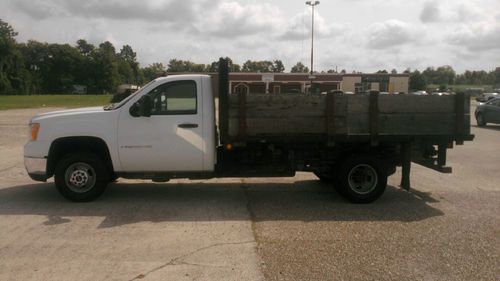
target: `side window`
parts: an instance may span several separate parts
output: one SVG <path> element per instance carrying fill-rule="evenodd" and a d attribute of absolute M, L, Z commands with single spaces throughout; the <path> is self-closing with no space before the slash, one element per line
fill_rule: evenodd
<path fill-rule="evenodd" d="M 162 84 L 148 93 L 152 99 L 152 106 L 151 115 L 190 115 L 197 114 L 197 93 L 196 82 L 191 80 L 187 80 L 185 81 L 178 81 Z"/>

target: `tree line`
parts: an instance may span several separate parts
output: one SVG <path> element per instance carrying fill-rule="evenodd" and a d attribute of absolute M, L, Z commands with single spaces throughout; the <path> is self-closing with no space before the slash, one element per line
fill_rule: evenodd
<path fill-rule="evenodd" d="M 137 60 L 137 54 L 130 45 L 124 45 L 118 51 L 113 44 L 107 41 L 96 46 L 83 39 L 78 40 L 74 46 L 67 44 L 55 44 L 43 43 L 33 40 L 23 43 L 17 42 L 15 38 L 18 34 L 10 25 L 0 19 L 0 94 L 58 94 L 71 93 L 75 85 L 81 85 L 86 87 L 87 93 L 113 93 L 119 84 L 130 84 L 141 85 L 169 72 L 218 72 L 218 60 L 208 64 L 199 64 L 187 60 L 171 59 L 166 67 L 161 63 L 154 63 L 145 67 L 141 67 Z M 428 84 L 448 85 L 459 84 L 482 85 L 500 84 L 500 69 L 489 72 L 483 71 L 467 71 L 462 74 L 458 74 L 449 66 L 442 66 L 435 69 L 430 67 L 421 72 L 417 70 L 413 71 L 407 70 L 403 73 L 410 74 L 410 89 L 415 90 L 425 89 Z M 282 73 L 286 71 L 282 60 L 266 60 L 258 61 L 248 60 L 241 65 L 234 63 L 230 58 L 226 58 L 229 62 L 230 72 L 265 72 Z M 309 68 L 299 61 L 289 71 L 293 73 L 309 73 Z M 330 69 L 321 73 L 337 73 L 337 69 Z M 385 69 L 377 73 L 388 73 Z M 394 68 L 390 73 L 398 73 Z M 347 73 L 344 69 L 338 73 Z"/>

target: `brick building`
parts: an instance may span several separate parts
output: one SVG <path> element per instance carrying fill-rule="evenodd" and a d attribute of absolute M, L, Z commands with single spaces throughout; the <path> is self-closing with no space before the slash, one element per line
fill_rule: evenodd
<path fill-rule="evenodd" d="M 313 81 L 312 92 L 328 92 L 332 90 L 341 90 L 345 92 L 357 93 L 372 90 L 376 90 L 389 93 L 400 92 L 408 93 L 409 81 L 409 74 L 315 74 L 311 80 L 310 74 L 294 73 L 229 73 L 230 93 L 237 93 L 241 92 L 252 93 L 267 93 L 271 94 L 288 93 L 301 93 L 310 92 L 311 82 Z"/>

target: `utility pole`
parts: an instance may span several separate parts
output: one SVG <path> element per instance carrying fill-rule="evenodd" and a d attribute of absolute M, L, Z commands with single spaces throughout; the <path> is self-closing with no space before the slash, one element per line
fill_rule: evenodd
<path fill-rule="evenodd" d="M 312 22 L 311 27 L 312 25 L 311 38 L 311 66 L 310 73 L 311 87 L 313 82 L 314 76 L 313 76 L 314 52 L 314 20 L 315 10 L 315 6 L 320 4 L 320 2 L 318 1 L 313 1 L 315 2 L 309 1 L 307 1 L 306 4 L 312 7 Z M 310 91 L 312 90 L 310 87 Z"/>

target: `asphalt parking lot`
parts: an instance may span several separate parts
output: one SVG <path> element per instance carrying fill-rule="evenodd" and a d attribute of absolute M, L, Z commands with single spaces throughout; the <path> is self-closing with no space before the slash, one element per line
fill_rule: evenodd
<path fill-rule="evenodd" d="M 476 139 L 450 151 L 448 159 L 454 174 L 441 174 L 416 165 L 412 167 L 412 189 L 409 193 L 398 188 L 400 171 L 390 178 L 388 189 L 382 198 L 369 205 L 351 205 L 311 174 L 299 173 L 295 178 L 271 179 L 232 179 L 200 181 L 178 180 L 163 184 L 154 184 L 147 181 L 120 181 L 111 186 L 101 198 L 95 202 L 79 204 L 68 202 L 57 193 L 52 182 L 42 183 L 31 181 L 24 170 L 22 159 L 22 148 L 28 133 L 26 125 L 31 115 L 49 109 L 0 110 L 0 280 L 500 280 L 500 125 L 483 128 L 471 127 Z"/>

